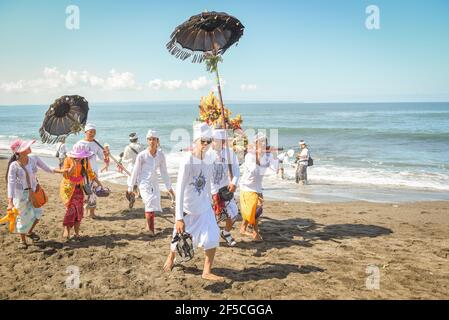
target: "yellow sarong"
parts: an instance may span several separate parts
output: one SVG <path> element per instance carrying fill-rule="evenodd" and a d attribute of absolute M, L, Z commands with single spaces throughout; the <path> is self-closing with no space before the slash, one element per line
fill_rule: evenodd
<path fill-rule="evenodd" d="M 240 202 L 242 219 L 246 221 L 248 221 L 249 224 L 254 225 L 256 220 L 256 212 L 259 200 L 259 196 L 258 193 L 254 192 L 244 191 L 240 191 Z"/>

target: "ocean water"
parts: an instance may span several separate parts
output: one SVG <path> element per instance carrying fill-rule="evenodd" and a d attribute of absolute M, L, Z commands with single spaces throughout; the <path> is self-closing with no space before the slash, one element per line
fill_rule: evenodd
<path fill-rule="evenodd" d="M 285 162 L 286 180 L 271 175 L 265 179 L 265 193 L 268 198 L 313 202 L 362 200 L 388 202 L 449 199 L 449 103 L 366 103 L 360 104 L 254 103 L 229 103 L 228 107 L 236 114 L 240 113 L 243 118 L 243 129 L 248 130 L 265 130 L 271 140 L 271 144 L 288 149 L 298 150 L 298 141 L 303 138 L 309 145 L 315 165 L 309 169 L 310 186 L 302 187 L 295 184 L 293 164 Z M 167 155 L 169 172 L 175 181 L 181 149 L 189 145 L 193 122 L 199 113 L 197 103 L 133 103 L 91 104 L 88 120 L 98 126 L 98 141 L 110 143 L 113 154 L 118 155 L 126 145 L 129 132 L 137 132 L 143 143 L 147 129 L 154 128 L 160 132 L 162 147 Z M 9 142 L 16 137 L 39 139 L 39 129 L 48 106 L 37 105 L 33 106 L 0 106 L 0 153 L 7 154 Z M 50 157 L 50 161 L 54 161 L 55 146 L 37 143 L 33 149 L 35 153 Z M 113 171 L 102 175 L 104 179 L 124 184 L 125 179 Z M 82 136 L 70 136 L 67 145 L 72 146 Z"/>

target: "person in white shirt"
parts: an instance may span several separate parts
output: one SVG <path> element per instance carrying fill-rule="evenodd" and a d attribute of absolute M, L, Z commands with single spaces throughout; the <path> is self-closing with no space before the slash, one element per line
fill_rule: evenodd
<path fill-rule="evenodd" d="M 309 150 L 304 140 L 301 140 L 299 143 L 301 150 L 299 154 L 297 156 L 297 160 L 296 175 L 295 173 L 296 179 L 296 183 L 298 183 L 301 181 L 303 185 L 307 184 L 307 171 L 310 154 Z"/>
<path fill-rule="evenodd" d="M 57 145 L 56 157 L 58 158 L 59 162 L 59 168 L 62 168 L 67 152 L 66 141 L 65 137 L 64 139 L 63 137 Z"/>
<path fill-rule="evenodd" d="M 210 183 L 213 173 L 213 160 L 207 157 L 206 153 L 212 141 L 212 134 L 211 129 L 205 122 L 194 126 L 194 145 L 193 150 L 188 152 L 181 161 L 178 174 L 176 193 L 177 197 L 175 215 L 176 222 L 173 234 L 173 239 L 178 234 L 182 234 L 186 232 L 191 235 L 194 248 L 203 247 L 205 251 L 205 258 L 204 267 L 202 275 L 203 279 L 214 281 L 223 281 L 223 278 L 212 273 L 212 267 L 217 247 L 219 246 L 219 230 L 211 204 Z M 175 260 L 177 242 L 171 244 L 170 248 L 170 252 L 164 265 L 164 270 L 169 271 L 173 268 Z"/>
<path fill-rule="evenodd" d="M 263 133 L 258 133 L 253 139 L 253 145 L 248 146 L 248 152 L 245 157 L 243 175 L 240 184 L 240 200 L 241 212 L 243 221 L 240 230 L 241 234 L 250 235 L 257 241 L 263 241 L 259 231 L 257 219 L 261 214 L 263 206 L 262 181 L 264 176 L 270 172 L 277 173 L 279 166 L 279 160 L 274 157 L 271 152 L 267 152 L 267 138 Z M 247 230 L 248 225 L 253 226 L 253 232 L 248 234 Z"/>
<path fill-rule="evenodd" d="M 7 211 L 11 210 L 15 208 L 20 212 L 16 219 L 14 228 L 20 235 L 21 241 L 19 245 L 19 249 L 27 249 L 27 244 L 26 237 L 30 238 L 34 242 L 39 241 L 40 237 L 33 231 L 42 216 L 43 212 L 42 208 L 35 208 L 30 199 L 30 191 L 36 192 L 38 182 L 36 176 L 39 168 L 49 173 L 64 173 L 68 170 L 55 169 L 48 166 L 37 156 L 28 156 L 31 152 L 31 145 L 35 143 L 35 140 L 29 141 L 23 141 L 19 139 L 12 142 L 10 146 L 13 154 L 9 161 L 6 174 L 7 186 Z"/>
<path fill-rule="evenodd" d="M 208 156 L 214 159 L 213 168 L 213 178 L 211 181 L 211 188 L 214 212 L 217 216 L 219 222 L 221 214 L 226 213 L 226 225 L 224 230 L 221 230 L 221 236 L 229 246 L 235 246 L 236 242 L 230 233 L 238 215 L 238 208 L 233 195 L 236 190 L 240 175 L 240 171 L 238 159 L 235 153 L 230 148 L 225 146 L 226 138 L 226 132 L 222 129 L 215 129 L 213 132 L 213 140 L 212 147 L 208 152 Z M 225 195 L 223 193 L 233 196 L 230 200 L 224 200 Z M 232 179 L 229 170 L 229 164 L 231 164 L 232 172 Z"/>
<path fill-rule="evenodd" d="M 157 170 L 159 172 L 169 193 L 174 197 L 175 196 L 167 170 L 165 155 L 159 148 L 159 136 L 155 130 L 150 129 L 147 134 L 148 148 L 137 155 L 136 160 L 128 185 L 128 192 L 133 192 L 134 185 L 138 186 L 142 199 L 145 205 L 146 226 L 151 235 L 155 235 L 154 228 L 154 224 L 155 212 L 161 212 L 161 197 L 159 187 Z"/>
<path fill-rule="evenodd" d="M 92 156 L 88 158 L 91 165 L 93 171 L 98 178 L 99 174 L 97 159 L 104 161 L 104 153 L 102 149 L 99 145 L 95 140 L 96 132 L 96 126 L 91 123 L 87 123 L 84 129 L 85 133 L 85 138 L 79 141 L 75 144 L 74 148 L 81 148 L 81 149 L 92 153 Z M 94 181 L 90 181 L 93 193 L 87 197 L 86 209 L 90 210 L 89 211 L 89 217 L 96 218 L 95 212 L 96 206 L 96 196 L 95 194 L 96 186 Z"/>
<path fill-rule="evenodd" d="M 122 161 L 123 166 L 130 172 L 134 171 L 133 170 L 134 165 L 136 161 L 137 155 L 145 149 L 139 142 L 138 144 L 138 137 L 136 133 L 132 133 L 129 135 L 129 139 L 130 143 L 125 147 L 123 154 Z M 131 176 L 128 176 L 127 183 L 129 186 L 130 182 Z"/>

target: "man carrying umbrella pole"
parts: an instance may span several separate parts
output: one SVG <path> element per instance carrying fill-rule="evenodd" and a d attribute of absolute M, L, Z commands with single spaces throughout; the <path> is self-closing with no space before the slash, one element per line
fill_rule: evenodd
<path fill-rule="evenodd" d="M 214 160 L 213 167 L 213 176 L 211 182 L 211 189 L 213 201 L 213 208 L 215 213 L 218 217 L 217 221 L 221 221 L 221 214 L 225 214 L 226 227 L 220 233 L 221 237 L 225 240 L 228 246 L 235 246 L 236 242 L 231 234 L 232 229 L 238 215 L 238 208 L 234 198 L 234 193 L 239 180 L 240 172 L 238 159 L 234 152 L 230 151 L 226 144 L 226 133 L 224 129 L 213 129 L 213 139 L 212 148 L 208 151 L 208 155 Z M 227 158 L 227 153 L 230 153 L 230 160 L 232 167 L 233 177 L 231 178 L 228 166 L 229 162 Z"/>
<path fill-rule="evenodd" d="M 98 169 L 97 158 L 100 160 L 104 160 L 104 154 L 103 150 L 100 146 L 95 140 L 96 132 L 96 126 L 91 123 L 87 123 L 84 129 L 85 134 L 85 138 L 77 142 L 74 146 L 74 149 L 76 145 L 76 147 L 91 153 L 93 154 L 88 158 L 92 168 L 92 170 L 98 178 Z M 96 218 L 95 212 L 96 206 L 96 199 L 95 190 L 96 186 L 94 186 L 95 182 L 92 180 L 91 185 L 93 193 L 87 197 L 86 204 L 86 209 L 88 209 L 90 218 Z"/>

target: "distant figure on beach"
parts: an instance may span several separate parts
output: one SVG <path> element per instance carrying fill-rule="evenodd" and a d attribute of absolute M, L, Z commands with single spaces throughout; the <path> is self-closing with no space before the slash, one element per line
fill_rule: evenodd
<path fill-rule="evenodd" d="M 67 151 L 66 142 L 66 138 L 62 138 L 58 144 L 57 145 L 56 158 L 58 158 L 59 162 L 59 168 L 62 168 L 64 161 L 66 157 Z"/>
<path fill-rule="evenodd" d="M 104 165 L 102 169 L 101 168 L 101 173 L 106 172 L 109 170 L 110 160 L 110 147 L 108 143 L 106 143 L 103 145 L 104 149 L 103 148 Z"/>
<path fill-rule="evenodd" d="M 178 173 L 176 192 L 177 199 L 176 204 L 175 227 L 173 233 L 173 241 L 170 247 L 170 252 L 164 265 L 164 270 L 169 271 L 173 268 L 175 261 L 177 246 L 178 242 L 176 242 L 177 236 L 182 235 L 186 232 L 191 236 L 194 247 L 203 247 L 205 251 L 205 258 L 204 267 L 202 275 L 203 279 L 214 281 L 223 281 L 223 278 L 212 273 L 212 267 L 217 247 L 219 246 L 220 233 L 211 204 L 210 183 L 213 173 L 213 162 L 205 155 L 212 141 L 212 132 L 210 127 L 204 123 L 194 125 L 194 146 L 192 151 L 189 151 L 181 161 Z"/>
<path fill-rule="evenodd" d="M 238 159 L 235 153 L 229 147 L 225 147 L 226 135 L 224 129 L 215 129 L 213 132 L 213 139 L 212 148 L 207 152 L 209 157 L 214 160 L 213 167 L 213 178 L 211 181 L 211 188 L 214 212 L 218 218 L 217 221 L 221 220 L 220 215 L 225 214 L 226 227 L 220 233 L 221 237 L 225 240 L 228 246 L 235 246 L 236 242 L 231 234 L 232 229 L 238 215 L 238 208 L 233 194 L 239 181 L 240 171 Z M 231 180 L 228 165 L 229 161 L 231 163 L 233 176 Z M 229 160 L 228 162 L 227 155 L 229 151 Z M 230 196 L 230 199 L 224 199 Z"/>
<path fill-rule="evenodd" d="M 85 139 L 78 141 L 75 145 L 79 151 L 78 147 L 86 151 L 92 152 L 92 156 L 89 157 L 89 161 L 91 165 L 92 170 L 98 177 L 98 169 L 97 158 L 102 161 L 104 160 L 104 154 L 102 148 L 97 144 L 95 140 L 96 132 L 96 126 L 91 123 L 87 123 L 85 127 Z M 94 191 L 92 194 L 87 197 L 85 208 L 89 210 L 89 218 L 96 218 L 95 212 L 96 206 L 96 195 Z M 94 181 L 90 181 L 91 190 L 95 191 L 98 187 Z"/>
<path fill-rule="evenodd" d="M 279 167 L 279 162 L 277 158 L 273 156 L 272 152 L 267 152 L 267 138 L 264 134 L 259 132 L 253 139 L 253 145 L 249 146 L 243 167 L 244 169 L 240 184 L 240 202 L 242 219 L 243 219 L 240 229 L 240 234 L 252 236 L 254 240 L 259 241 L 263 240 L 260 234 L 257 220 L 263 212 L 263 198 L 262 183 L 264 175 L 271 171 L 277 174 Z M 252 233 L 247 231 L 248 224 L 254 228 Z"/>
<path fill-rule="evenodd" d="M 147 134 L 148 148 L 142 151 L 137 155 L 135 165 L 134 165 L 128 185 L 128 193 L 132 193 L 134 190 L 134 186 L 137 185 L 145 207 L 146 227 L 152 236 L 155 236 L 154 222 L 155 216 L 155 212 L 161 212 L 161 198 L 158 180 L 158 170 L 168 191 L 173 199 L 175 196 L 167 170 L 166 160 L 163 152 L 159 149 L 160 143 L 159 137 L 157 131 L 150 129 Z"/>
<path fill-rule="evenodd" d="M 129 134 L 129 139 L 130 143 L 125 147 L 122 158 L 121 156 L 123 166 L 131 173 L 132 173 L 136 160 L 138 154 L 144 150 L 144 147 L 138 142 L 138 138 L 137 134 L 133 132 L 133 133 Z M 132 208 L 135 200 L 135 196 L 134 192 L 138 192 L 137 185 L 134 185 L 131 193 L 127 192 L 126 196 L 130 202 L 129 207 Z M 127 181 L 127 185 L 129 186 L 131 182 L 131 176 L 128 176 Z M 119 172 L 123 171 L 119 166 Z"/>
<path fill-rule="evenodd" d="M 296 181 L 297 185 L 301 180 L 302 185 L 306 185 L 307 183 L 307 171 L 310 155 L 309 149 L 304 140 L 300 140 L 299 143 L 301 149 L 299 154 L 297 156 L 297 164 L 295 176 L 296 176 Z"/>
<path fill-rule="evenodd" d="M 39 185 L 36 176 L 39 168 L 49 173 L 64 173 L 64 170 L 52 168 L 47 165 L 37 156 L 28 156 L 31 152 L 31 145 L 35 143 L 35 140 L 29 141 L 24 141 L 19 139 L 12 142 L 10 146 L 13 154 L 9 160 L 6 173 L 7 191 L 7 210 L 11 210 L 15 207 L 19 212 L 15 222 L 15 231 L 20 234 L 20 238 L 19 249 L 28 249 L 27 238 L 30 238 L 33 242 L 37 242 L 41 239 L 33 230 L 41 218 L 43 213 L 43 209 L 34 207 L 30 197 L 30 191 L 36 192 Z"/>
<path fill-rule="evenodd" d="M 66 210 L 63 222 L 64 231 L 63 236 L 66 242 L 73 241 L 80 241 L 80 236 L 79 234 L 81 222 L 84 216 L 84 193 L 90 191 L 84 187 L 89 188 L 90 181 L 94 181 L 98 186 L 102 187 L 101 183 L 92 169 L 89 159 L 87 159 L 93 155 L 93 152 L 84 150 L 81 145 L 75 145 L 71 151 L 67 153 L 67 157 L 64 162 L 63 167 L 66 172 L 64 174 L 60 186 L 60 196 L 66 208 Z M 73 227 L 75 234 L 73 238 L 70 238 L 70 232 Z"/>

